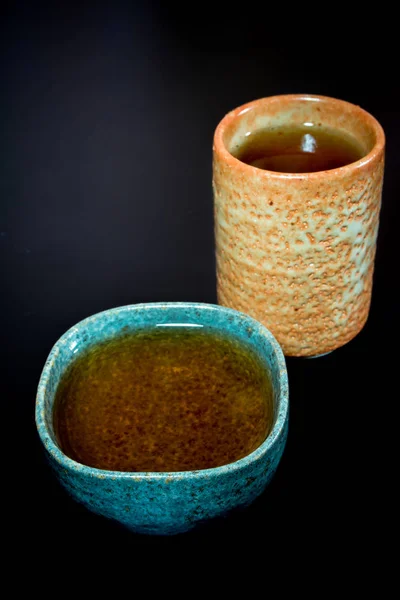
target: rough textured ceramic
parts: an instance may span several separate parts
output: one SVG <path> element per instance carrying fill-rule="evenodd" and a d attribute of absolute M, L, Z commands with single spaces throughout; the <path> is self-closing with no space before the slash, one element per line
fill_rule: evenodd
<path fill-rule="evenodd" d="M 384 133 L 379 123 L 368 113 L 359 107 L 338 99 L 308 95 L 285 95 L 260 99 L 237 108 L 225 116 L 216 129 L 214 139 L 213 187 L 214 191 L 218 302 L 250 315 L 267 326 L 279 342 L 287 356 L 315 356 L 334 350 L 351 340 L 365 325 L 370 305 L 384 166 Z M 362 159 L 340 168 L 312 173 L 291 174 L 262 170 L 241 162 L 231 154 L 249 132 L 270 126 L 294 123 L 322 124 L 351 134 L 360 142 L 366 154 Z"/>
<path fill-rule="evenodd" d="M 114 519 L 136 532 L 152 534 L 173 534 L 183 532 L 206 520 L 223 515 L 235 508 L 248 505 L 263 491 L 276 470 L 285 446 L 288 422 L 288 384 L 284 356 L 276 340 L 266 328 L 248 316 L 220 306 L 194 303 L 149 303 L 116 308 L 92 316 L 73 327 L 60 338 L 53 348 L 44 367 L 38 387 L 36 406 L 36 423 L 40 438 L 46 450 L 48 458 L 59 480 L 73 498 L 95 513 Z M 272 377 L 274 397 L 274 422 L 269 436 L 254 452 L 239 460 L 224 466 L 203 470 L 165 473 L 138 472 L 132 473 L 101 470 L 80 464 L 69 458 L 60 450 L 55 437 L 52 422 L 53 403 L 58 382 L 75 355 L 90 345 L 121 333 L 145 327 L 168 326 L 174 324 L 190 324 L 228 333 L 252 346 L 265 363 Z"/>

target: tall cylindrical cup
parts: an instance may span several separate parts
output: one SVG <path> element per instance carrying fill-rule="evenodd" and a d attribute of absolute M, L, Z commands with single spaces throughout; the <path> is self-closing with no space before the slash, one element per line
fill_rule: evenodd
<path fill-rule="evenodd" d="M 320 96 L 294 94 L 263 98 L 239 107 L 225 116 L 216 128 L 213 149 L 213 177 L 218 300 L 220 304 L 239 310 L 255 318 L 273 332 L 287 356 L 317 356 L 331 351 L 350 341 L 363 327 L 367 319 L 370 306 L 384 167 L 384 132 L 376 119 L 360 107 L 341 100 Z M 262 129 L 305 124 L 333 129 L 353 137 L 364 151 L 361 159 L 338 168 L 308 173 L 285 173 L 260 169 L 245 163 L 233 156 L 249 134 Z"/>

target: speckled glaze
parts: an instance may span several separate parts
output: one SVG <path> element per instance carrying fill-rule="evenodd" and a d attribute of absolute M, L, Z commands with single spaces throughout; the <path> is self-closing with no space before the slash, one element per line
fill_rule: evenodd
<path fill-rule="evenodd" d="M 286 355 L 310 357 L 330 352 L 351 340 L 363 327 L 367 319 L 370 306 L 384 167 L 384 133 L 378 122 L 360 107 L 332 98 L 308 95 L 285 95 L 260 99 L 237 108 L 225 116 L 215 131 L 213 177 L 218 298 L 220 304 L 240 310 L 261 322 L 274 334 Z M 337 169 L 310 173 L 292 174 L 261 170 L 239 161 L 230 154 L 243 140 L 247 132 L 275 125 L 307 122 L 324 125 L 350 133 L 360 142 L 366 155 L 358 161 Z"/>
<path fill-rule="evenodd" d="M 115 308 L 92 316 L 73 327 L 60 338 L 53 348 L 44 367 L 38 387 L 36 403 L 36 425 L 51 465 L 61 483 L 73 498 L 94 512 L 118 521 L 135 532 L 164 535 L 184 532 L 209 519 L 223 515 L 236 508 L 248 505 L 262 492 L 271 479 L 281 458 L 286 441 L 288 422 L 288 383 L 284 356 L 278 343 L 266 328 L 251 318 L 234 310 L 216 305 L 193 303 L 148 303 Z M 274 423 L 269 436 L 254 452 L 236 462 L 220 467 L 202 470 L 165 473 L 138 472 L 132 473 L 100 470 L 80 464 L 66 456 L 60 449 L 55 438 L 52 422 L 52 408 L 58 382 L 75 355 L 92 344 L 119 334 L 145 327 L 166 326 L 173 324 L 193 324 L 229 333 L 251 345 L 266 364 L 271 374 L 274 392 Z"/>

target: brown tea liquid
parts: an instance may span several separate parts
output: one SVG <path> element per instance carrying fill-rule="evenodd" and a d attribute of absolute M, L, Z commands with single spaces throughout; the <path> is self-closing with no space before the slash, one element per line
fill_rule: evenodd
<path fill-rule="evenodd" d="M 314 172 L 338 168 L 357 161 L 366 154 L 360 143 L 348 133 L 312 124 L 308 125 L 292 125 L 254 131 L 247 135 L 243 144 L 233 149 L 231 153 L 241 161 L 257 168 L 279 172 L 292 173 L 299 173 Z"/>
<path fill-rule="evenodd" d="M 95 345 L 77 358 L 64 375 L 56 392 L 53 417 L 55 431 L 61 449 L 70 457 L 83 464 L 107 470 L 126 471 L 179 471 L 201 469 L 223 465 L 243 457 L 254 450 L 264 441 L 272 426 L 273 414 L 272 385 L 267 371 L 254 351 L 233 339 L 215 334 L 202 328 L 160 327 L 130 334 Z"/>

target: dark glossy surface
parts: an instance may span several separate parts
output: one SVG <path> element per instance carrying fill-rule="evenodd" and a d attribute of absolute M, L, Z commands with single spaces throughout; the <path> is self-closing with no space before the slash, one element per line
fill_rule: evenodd
<path fill-rule="evenodd" d="M 42 564 L 41 548 L 56 534 L 63 542 L 55 554 L 56 560 L 68 558 L 71 545 L 80 561 L 129 554 L 131 567 L 150 558 L 153 564 L 201 549 L 221 555 L 241 556 L 259 542 L 270 541 L 263 549 L 263 564 L 278 547 L 286 548 L 281 557 L 318 555 L 323 561 L 335 542 L 353 559 L 362 550 L 368 555 L 373 536 L 387 530 L 390 447 L 385 431 L 395 389 L 386 343 L 399 344 L 398 215 L 400 159 L 399 79 L 394 72 L 388 76 L 384 68 L 397 53 L 397 37 L 388 33 L 386 12 L 377 12 L 368 26 L 385 33 L 383 42 L 359 42 L 362 25 L 347 18 L 348 43 L 337 46 L 338 27 L 305 10 L 283 16 L 303 25 L 289 44 L 283 43 L 284 28 L 277 26 L 265 36 L 265 25 L 274 21 L 268 4 L 268 20 L 253 12 L 251 21 L 245 19 L 246 12 L 197 10 L 195 24 L 183 10 L 159 3 L 137 4 L 132 8 L 116 1 L 110 8 L 43 8 L 22 3 L 3 10 L 1 17 L 1 168 L 2 367 L 2 403 L 7 415 L 5 436 L 11 443 L 7 457 L 10 468 L 8 501 L 13 543 L 18 543 L 18 564 Z M 134 302 L 178 300 L 215 302 L 211 175 L 211 150 L 214 128 L 227 111 L 257 97 L 292 92 L 316 93 L 341 98 L 362 106 L 379 120 L 387 134 L 387 159 L 372 306 L 369 320 L 362 333 L 347 346 L 319 360 L 288 360 L 291 400 L 291 420 L 287 446 L 278 473 L 265 494 L 248 511 L 196 533 L 169 539 L 143 538 L 128 533 L 79 507 L 60 490 L 45 462 L 34 425 L 34 400 L 40 373 L 51 346 L 66 329 L 79 320 L 102 309 Z"/>

